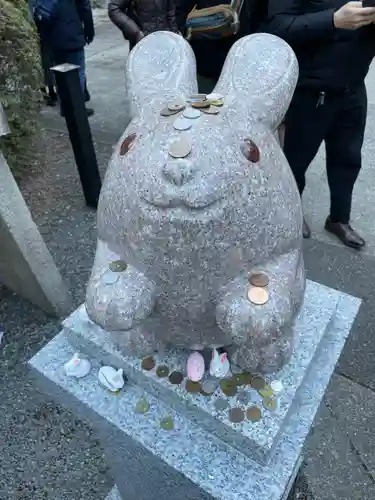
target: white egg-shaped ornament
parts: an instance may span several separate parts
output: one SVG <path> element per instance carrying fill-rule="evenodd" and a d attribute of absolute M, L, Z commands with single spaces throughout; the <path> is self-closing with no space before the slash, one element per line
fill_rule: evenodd
<path fill-rule="evenodd" d="M 188 357 L 187 364 L 187 374 L 188 378 L 194 382 L 198 382 L 203 378 L 205 371 L 205 364 L 203 356 L 198 352 L 194 352 Z"/>

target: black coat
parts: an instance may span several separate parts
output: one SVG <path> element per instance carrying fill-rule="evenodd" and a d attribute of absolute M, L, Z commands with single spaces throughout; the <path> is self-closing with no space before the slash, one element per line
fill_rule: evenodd
<path fill-rule="evenodd" d="M 52 20 L 46 24 L 38 26 L 41 39 L 53 52 L 77 50 L 81 49 L 94 38 L 94 25 L 90 0 L 60 0 Z"/>
<path fill-rule="evenodd" d="M 296 53 L 300 67 L 299 86 L 313 88 L 320 91 L 333 90 L 343 90 L 357 85 L 363 82 L 375 53 L 375 26 L 371 25 L 355 30 L 342 30 L 334 27 L 333 18 L 334 12 L 345 4 L 347 0 L 294 0 L 268 0 L 268 20 L 264 27 L 264 31 L 277 35 L 289 43 Z"/>

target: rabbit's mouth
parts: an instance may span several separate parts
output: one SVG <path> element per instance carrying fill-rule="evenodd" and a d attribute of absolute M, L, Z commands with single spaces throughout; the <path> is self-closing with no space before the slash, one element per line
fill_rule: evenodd
<path fill-rule="evenodd" d="M 219 202 L 222 198 L 221 194 L 214 192 L 210 193 L 200 194 L 194 189 L 189 189 L 189 191 L 182 193 L 168 192 L 153 193 L 149 192 L 143 194 L 143 198 L 148 204 L 158 208 L 168 209 L 169 208 L 184 208 L 192 210 L 203 210 L 209 208 L 211 208 Z"/>

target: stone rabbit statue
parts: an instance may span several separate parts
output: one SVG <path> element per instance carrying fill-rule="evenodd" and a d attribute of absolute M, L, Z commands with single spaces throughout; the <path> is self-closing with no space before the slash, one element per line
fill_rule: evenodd
<path fill-rule="evenodd" d="M 227 345 L 231 361 L 250 371 L 273 372 L 289 360 L 293 346 L 293 322 L 304 300 L 305 276 L 302 252 L 302 213 L 300 197 L 292 174 L 274 133 L 285 115 L 297 81 L 298 67 L 294 53 L 286 43 L 272 35 L 258 34 L 242 38 L 232 47 L 215 90 L 225 98 L 218 114 L 202 114 L 187 131 L 178 131 L 172 126 L 177 116 L 161 116 L 160 112 L 171 99 L 183 100 L 198 91 L 194 56 L 190 47 L 182 37 L 168 32 L 157 32 L 146 37 L 134 48 L 128 59 L 126 72 L 132 119 L 115 149 L 106 174 L 98 209 L 98 239 L 94 265 L 87 289 L 86 308 L 90 318 L 109 332 L 123 351 L 142 356 L 167 345 L 196 350 L 205 347 L 217 348 Z M 249 274 L 258 271 L 266 273 L 269 280 L 267 304 L 255 305 L 248 298 Z M 182 138 L 191 148 L 183 158 L 173 158 L 169 153 L 171 145 Z"/>

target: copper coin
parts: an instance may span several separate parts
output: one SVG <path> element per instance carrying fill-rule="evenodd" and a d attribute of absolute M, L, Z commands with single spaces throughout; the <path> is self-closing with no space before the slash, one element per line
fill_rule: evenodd
<path fill-rule="evenodd" d="M 269 283 L 269 279 L 267 275 L 263 273 L 254 273 L 249 276 L 249 282 L 255 287 L 266 287 Z"/>
<path fill-rule="evenodd" d="M 258 422 L 261 418 L 261 411 L 259 408 L 255 407 L 251 407 L 247 409 L 246 414 L 247 419 L 252 422 Z"/>
<path fill-rule="evenodd" d="M 220 382 L 220 386 L 222 391 L 227 397 L 231 397 L 235 396 L 237 392 L 237 388 L 234 382 L 228 379 L 225 379 Z"/>
<path fill-rule="evenodd" d="M 218 412 L 225 410 L 229 405 L 229 402 L 226 400 L 222 398 L 218 398 L 215 402 L 214 404 L 215 408 Z"/>
<path fill-rule="evenodd" d="M 265 381 L 262 377 L 258 376 L 254 376 L 251 380 L 251 387 L 254 389 L 258 391 L 262 390 L 266 386 L 266 382 Z"/>
<path fill-rule="evenodd" d="M 265 288 L 255 287 L 250 287 L 248 291 L 248 298 L 251 303 L 257 305 L 263 305 L 268 302 L 269 298 L 269 294 Z"/>
<path fill-rule="evenodd" d="M 155 366 L 155 362 L 154 358 L 150 357 L 146 358 L 144 358 L 141 365 L 143 370 L 149 371 L 153 369 Z"/>
<path fill-rule="evenodd" d="M 169 373 L 169 369 L 167 366 L 163 365 L 162 366 L 158 366 L 156 370 L 156 374 L 159 378 L 163 378 L 168 377 Z"/>
<path fill-rule="evenodd" d="M 112 262 L 109 265 L 109 269 L 113 272 L 119 273 L 124 272 L 127 268 L 127 263 L 121 260 L 117 260 Z"/>
<path fill-rule="evenodd" d="M 271 397 L 266 397 L 268 398 L 264 398 L 262 402 L 264 408 L 271 411 L 275 411 L 277 408 L 277 401 L 275 398 Z"/>
<path fill-rule="evenodd" d="M 189 379 L 186 382 L 186 388 L 187 392 L 192 393 L 199 393 L 201 390 L 201 386 L 199 382 L 194 382 Z"/>
<path fill-rule="evenodd" d="M 231 408 L 233 409 L 229 410 L 229 420 L 234 423 L 238 423 L 242 422 L 245 418 L 245 414 L 243 410 L 240 408 Z"/>
<path fill-rule="evenodd" d="M 194 108 L 198 109 L 209 108 L 210 106 L 210 102 L 205 100 L 203 101 L 192 102 L 191 105 Z"/>
<path fill-rule="evenodd" d="M 169 102 L 167 106 L 169 110 L 174 111 L 178 111 L 176 112 L 183 110 L 185 107 L 185 102 L 181 99 L 176 99 L 170 102 Z"/>
<path fill-rule="evenodd" d="M 171 384 L 175 385 L 179 385 L 183 381 L 183 377 L 184 378 L 182 373 L 177 371 L 173 371 L 169 376 L 169 380 Z"/>
<path fill-rule="evenodd" d="M 190 139 L 186 138 L 181 138 L 171 143 L 169 147 L 169 155 L 173 157 L 174 158 L 183 158 L 187 156 L 191 152 L 192 148 L 192 143 Z"/>
<path fill-rule="evenodd" d="M 160 111 L 160 115 L 166 117 L 174 115 L 180 112 L 182 110 L 176 109 L 174 109 L 172 110 L 168 108 L 163 108 L 161 112 Z"/>

